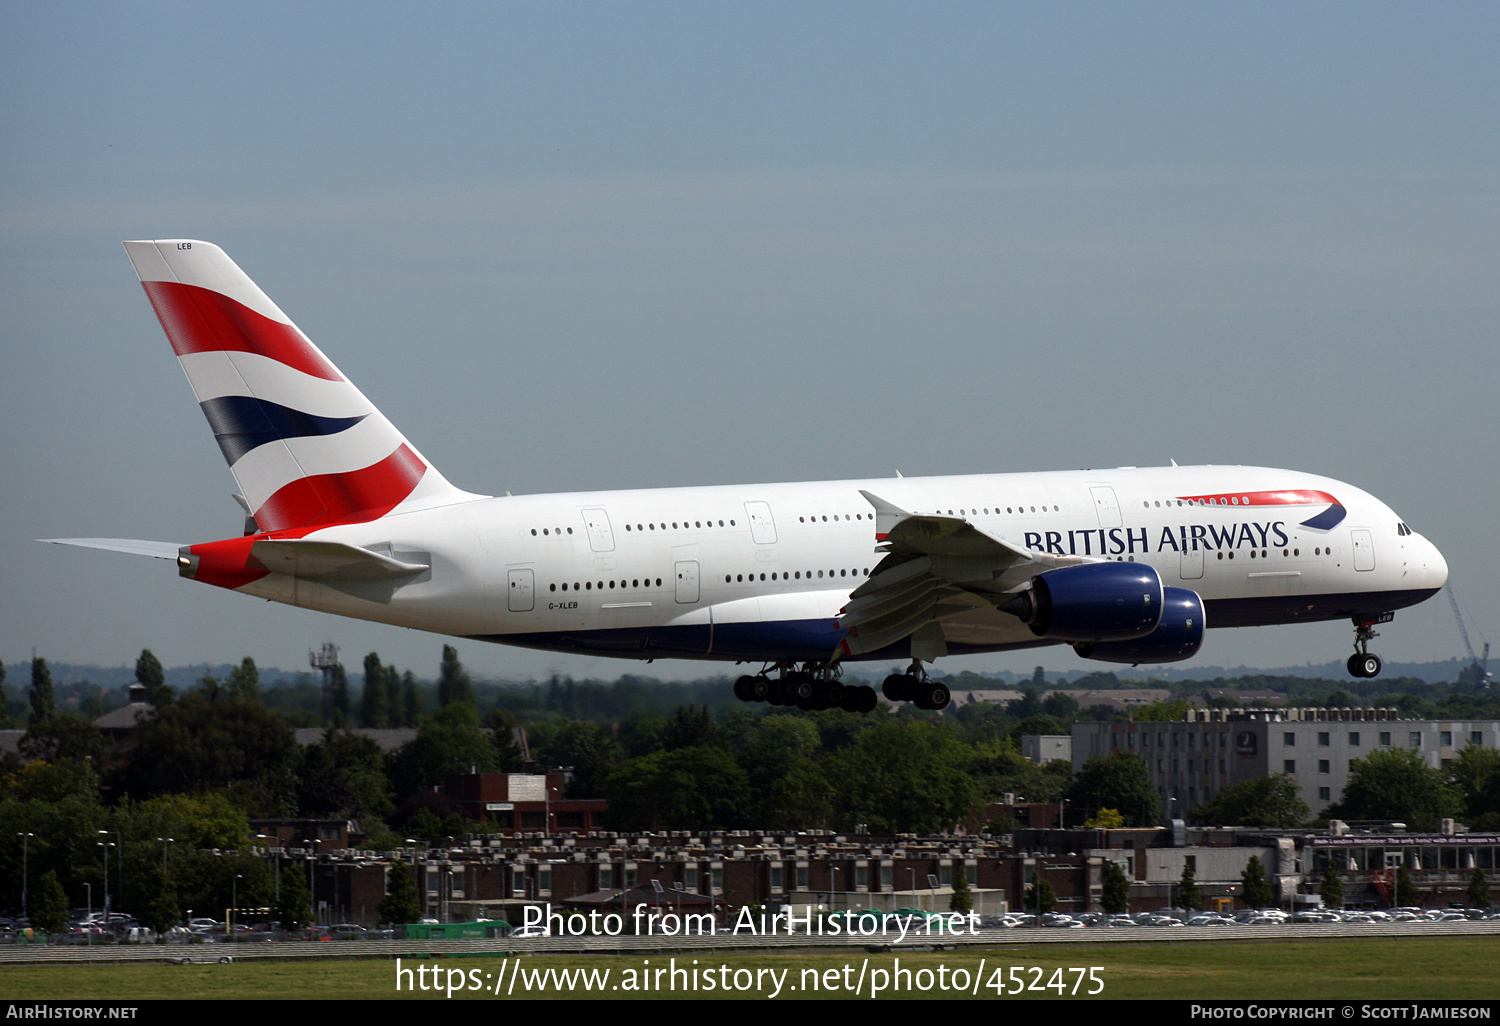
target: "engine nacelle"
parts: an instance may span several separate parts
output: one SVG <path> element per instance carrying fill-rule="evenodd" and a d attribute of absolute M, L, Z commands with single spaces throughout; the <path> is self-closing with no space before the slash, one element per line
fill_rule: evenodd
<path fill-rule="evenodd" d="M 1164 588 L 1155 568 L 1142 563 L 1104 562 L 1060 568 L 1033 577 L 1032 588 L 1001 608 L 1025 621 L 1036 636 L 1054 640 L 1081 643 L 1130 640 L 1150 636 L 1161 621 Z"/>
<path fill-rule="evenodd" d="M 1164 610 L 1158 627 L 1148 636 L 1132 640 L 1075 644 L 1075 650 L 1085 658 L 1131 664 L 1181 661 L 1196 655 L 1201 646 L 1206 626 L 1205 611 L 1201 598 L 1192 590 L 1165 586 Z"/>

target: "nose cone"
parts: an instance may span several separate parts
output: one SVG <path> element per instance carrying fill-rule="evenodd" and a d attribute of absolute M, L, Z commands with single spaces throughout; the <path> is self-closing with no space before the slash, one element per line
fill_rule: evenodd
<path fill-rule="evenodd" d="M 1428 587 L 1439 590 L 1446 584 L 1448 577 L 1448 564 L 1435 545 L 1423 539 L 1425 543 L 1425 551 L 1419 555 L 1416 572 Z"/>

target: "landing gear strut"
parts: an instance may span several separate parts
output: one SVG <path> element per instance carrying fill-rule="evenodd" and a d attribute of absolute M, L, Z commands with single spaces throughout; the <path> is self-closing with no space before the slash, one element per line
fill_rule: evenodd
<path fill-rule="evenodd" d="M 941 710 L 950 703 L 951 697 L 946 686 L 930 679 L 923 668 L 920 660 L 913 659 L 911 666 L 905 674 L 898 674 L 887 677 L 883 683 L 882 692 L 887 699 L 893 702 L 910 701 L 919 708 L 927 710 Z"/>
<path fill-rule="evenodd" d="M 1393 617 L 1394 613 L 1387 613 L 1374 620 L 1368 621 L 1355 621 L 1355 654 L 1351 655 L 1346 665 L 1350 675 L 1359 678 L 1374 678 L 1381 672 L 1382 662 L 1379 656 L 1368 651 L 1369 642 L 1380 635 L 1373 628 L 1375 624 L 1389 622 Z"/>

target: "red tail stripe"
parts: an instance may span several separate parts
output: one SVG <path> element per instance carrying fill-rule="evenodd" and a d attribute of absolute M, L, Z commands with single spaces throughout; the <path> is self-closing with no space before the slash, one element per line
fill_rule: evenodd
<path fill-rule="evenodd" d="M 1250 492 L 1229 492 L 1178 497 L 1186 501 L 1201 502 L 1209 505 L 1252 506 L 1333 504 L 1338 502 L 1330 493 L 1314 490 L 1275 490 Z"/>
<path fill-rule="evenodd" d="M 253 353 L 273 359 L 311 376 L 333 381 L 343 381 L 343 377 L 294 327 L 271 319 L 222 294 L 197 286 L 174 282 L 146 281 L 142 285 L 177 356 L 198 352 L 235 351 Z"/>
<path fill-rule="evenodd" d="M 426 466 L 405 443 L 379 463 L 356 471 L 305 477 L 292 481 L 277 491 L 255 511 L 254 518 L 261 531 L 268 532 L 345 523 L 360 523 L 380 518 L 409 496 L 425 472 Z"/>

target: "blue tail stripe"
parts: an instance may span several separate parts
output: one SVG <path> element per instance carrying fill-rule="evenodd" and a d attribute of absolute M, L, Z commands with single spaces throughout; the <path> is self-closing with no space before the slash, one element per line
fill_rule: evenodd
<path fill-rule="evenodd" d="M 203 401 L 200 405 L 211 427 L 227 462 L 232 466 L 247 453 L 266 443 L 291 438 L 333 434 L 346 430 L 364 419 L 364 415 L 345 418 L 319 417 L 264 400 L 246 396 L 226 396 Z"/>

